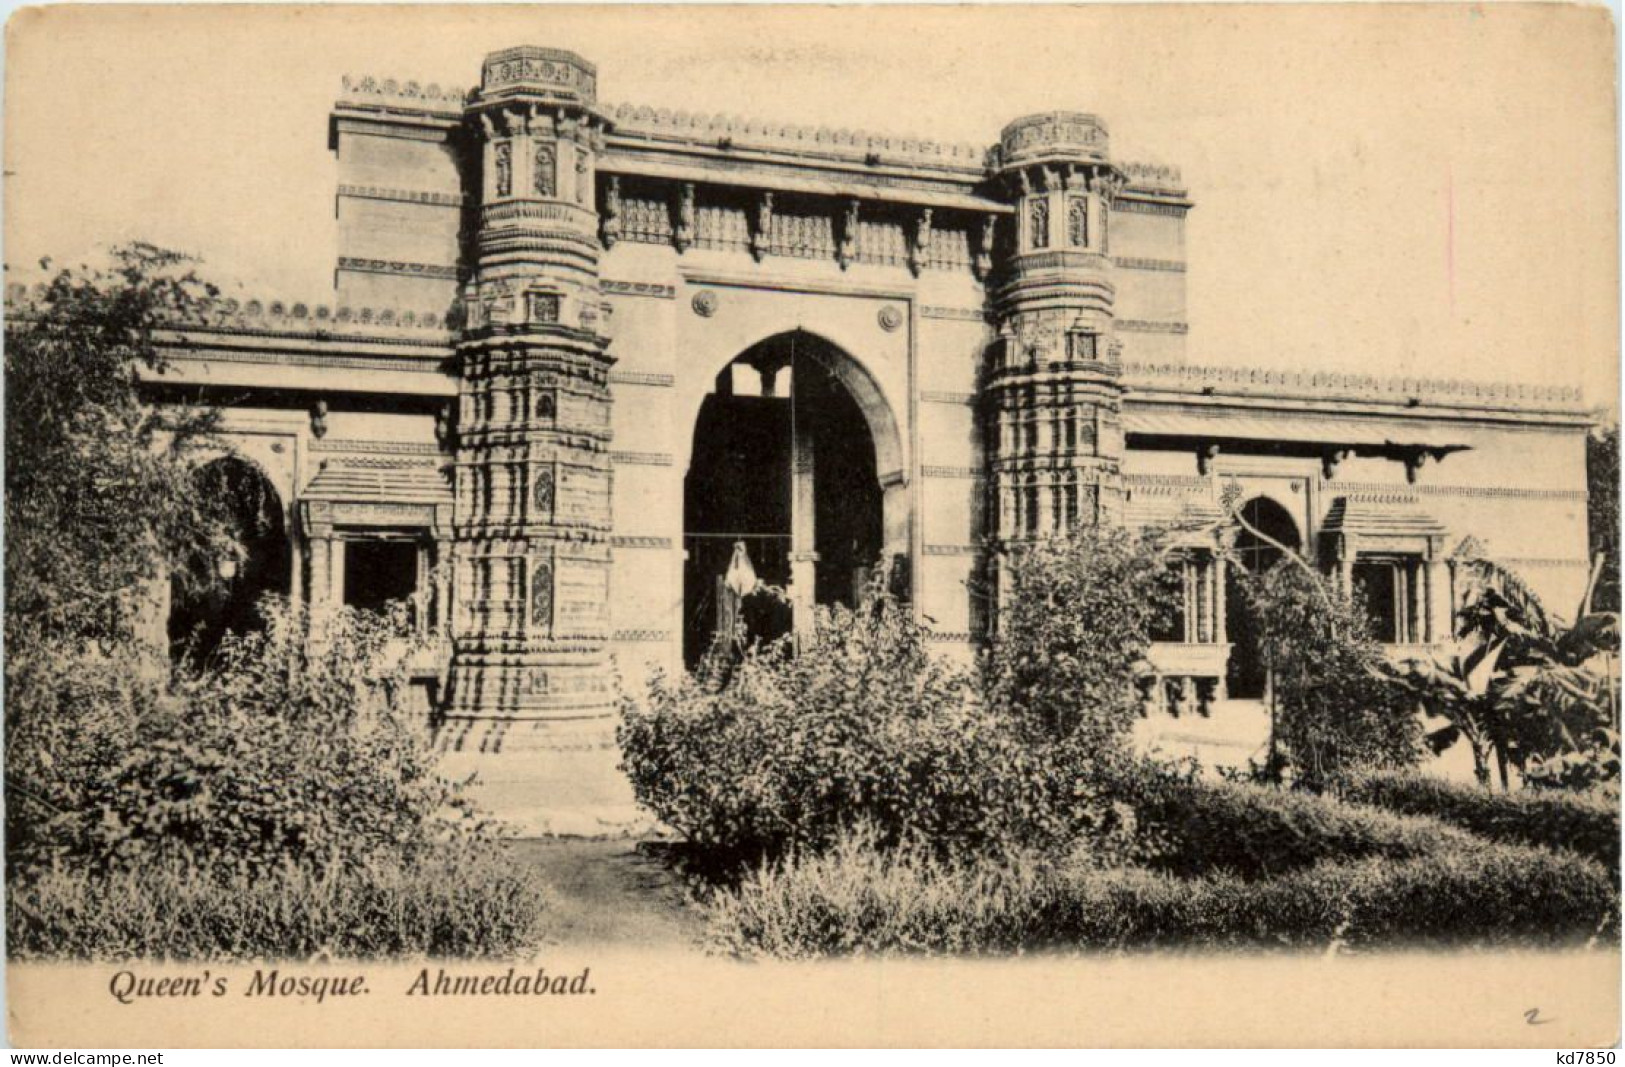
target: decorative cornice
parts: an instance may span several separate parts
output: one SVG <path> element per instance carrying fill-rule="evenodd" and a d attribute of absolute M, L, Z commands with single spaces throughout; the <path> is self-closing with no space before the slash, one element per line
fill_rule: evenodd
<path fill-rule="evenodd" d="M 1135 162 L 1124 162 L 1116 165 L 1128 180 L 1127 190 L 1179 196 L 1184 196 L 1186 191 L 1179 168 L 1169 165 Z"/>
<path fill-rule="evenodd" d="M 656 536 L 614 535 L 610 539 L 611 546 L 616 548 L 669 550 L 674 548 L 672 538 Z"/>
<path fill-rule="evenodd" d="M 1352 503 L 1413 507 L 1420 504 L 1420 496 L 1415 490 L 1415 486 L 1401 486 L 1381 485 L 1370 488 L 1357 488 L 1352 485 L 1340 485 L 1336 483 L 1327 483 L 1329 493 L 1334 493 Z"/>
<path fill-rule="evenodd" d="M 624 104 L 612 109 L 617 135 L 638 134 L 658 139 L 697 141 L 734 148 L 754 148 L 845 156 L 864 161 L 899 162 L 982 169 L 988 150 L 982 146 L 888 136 L 852 130 L 773 123 L 719 115 L 696 114 Z"/>
<path fill-rule="evenodd" d="M 919 310 L 920 315 L 924 318 L 954 320 L 984 323 L 988 322 L 988 315 L 980 308 L 926 306 L 922 305 Z"/>
<path fill-rule="evenodd" d="M 1212 480 L 1204 477 L 1188 475 L 1150 474 L 1124 474 L 1125 487 L 1154 487 L 1188 489 L 1201 489 L 1210 488 L 1213 484 Z"/>
<path fill-rule="evenodd" d="M 1120 319 L 1114 324 L 1118 330 L 1124 332 L 1157 333 L 1165 334 L 1184 335 L 1188 333 L 1189 328 L 1188 323 L 1175 321 L 1163 321 Z"/>
<path fill-rule="evenodd" d="M 1044 164 L 1066 165 L 1075 162 L 1107 163 L 1109 140 L 1107 124 L 1098 115 L 1071 111 L 1048 111 L 1021 116 L 1008 123 L 1001 132 L 999 144 L 991 157 L 998 167 L 1012 169 Z"/>
<path fill-rule="evenodd" d="M 655 387 L 671 387 L 675 385 L 675 376 L 670 374 L 623 371 L 610 371 L 609 380 L 611 384 L 637 385 Z"/>
<path fill-rule="evenodd" d="M 1114 265 L 1122 269 L 1184 273 L 1188 269 L 1184 261 L 1119 256 L 1113 258 Z"/>
<path fill-rule="evenodd" d="M 1327 492 L 1377 492 L 1404 491 L 1429 496 L 1454 496 L 1478 498 L 1537 499 L 1564 500 L 1586 500 L 1588 493 L 1584 490 L 1487 486 L 1465 486 L 1422 483 L 1400 489 L 1383 483 L 1348 483 L 1335 480 L 1323 483 Z"/>
<path fill-rule="evenodd" d="M 923 549 L 925 555 L 932 556 L 975 556 L 979 550 L 973 545 L 960 545 L 926 544 Z"/>
<path fill-rule="evenodd" d="M 674 640 L 673 632 L 668 630 L 646 629 L 625 629 L 615 631 L 612 637 L 613 641 L 621 643 L 666 643 Z"/>
<path fill-rule="evenodd" d="M 308 447 L 314 453 L 346 453 L 444 458 L 450 458 L 439 446 L 428 443 L 325 438 L 309 440 Z"/>
<path fill-rule="evenodd" d="M 1189 204 L 1173 204 L 1156 201 L 1132 200 L 1132 192 L 1127 192 L 1118 196 L 1113 203 L 1113 211 L 1130 213 L 1165 216 L 1183 218 L 1190 208 Z"/>
<path fill-rule="evenodd" d="M 422 204 L 435 206 L 460 207 L 467 201 L 465 195 L 439 192 L 341 184 L 337 188 L 337 194 L 342 197 Z"/>
<path fill-rule="evenodd" d="M 617 465 L 670 466 L 674 464 L 673 456 L 668 453 L 621 451 L 611 451 L 610 456 L 612 462 Z"/>
<path fill-rule="evenodd" d="M 365 273 L 374 273 L 456 281 L 460 274 L 458 266 L 442 265 L 341 256 L 338 260 L 338 269 Z"/>
<path fill-rule="evenodd" d="M 1585 560 L 1542 557 L 1511 557 L 1507 558 L 1493 558 L 1489 561 L 1502 566 L 1514 568 L 1546 568 L 1569 569 L 1580 571 L 1586 571 L 1590 565 Z"/>
<path fill-rule="evenodd" d="M 921 466 L 921 476 L 929 478 L 949 478 L 978 479 L 983 477 L 983 473 L 980 469 L 971 467 L 929 466 Z"/>
<path fill-rule="evenodd" d="M 600 284 L 604 294 L 640 296 L 662 299 L 675 299 L 676 287 L 663 284 L 604 279 Z"/>
<path fill-rule="evenodd" d="M 440 365 L 451 353 L 443 350 L 424 355 L 336 356 L 322 352 L 261 351 L 201 348 L 196 345 L 167 351 L 168 358 L 177 362 L 235 363 L 239 364 L 351 370 L 428 373 L 444 378 Z M 250 331 L 221 331 L 235 336 L 242 335 L 301 340 L 311 339 L 307 334 L 256 334 Z M 322 337 L 323 341 L 375 341 L 377 338 L 362 338 Z"/>
<path fill-rule="evenodd" d="M 276 337 L 323 337 L 335 339 L 351 334 L 392 333 L 409 333 L 418 335 L 398 343 L 421 344 L 425 331 L 448 335 L 459 319 L 455 311 L 414 311 L 409 309 L 336 306 L 277 300 L 222 298 L 197 305 L 189 318 L 175 320 L 170 326 L 178 330 L 193 327 L 217 332 Z M 16 283 L 6 286 L 6 312 L 8 317 L 27 318 L 35 301 L 44 297 L 44 284 L 29 287 Z"/>
<path fill-rule="evenodd" d="M 502 99 L 510 92 L 519 91 L 529 95 L 540 94 L 549 100 L 588 106 L 596 102 L 597 67 L 573 52 L 522 44 L 487 55 L 482 65 L 481 97 Z"/>
<path fill-rule="evenodd" d="M 930 391 L 923 391 L 919 394 L 921 402 L 955 405 L 973 405 L 975 401 L 975 394 L 968 392 Z"/>
<path fill-rule="evenodd" d="M 977 639 L 974 635 L 966 631 L 930 631 L 927 636 L 927 640 L 938 643 L 961 643 L 965 644 L 976 643 Z"/>
<path fill-rule="evenodd" d="M 353 77 L 345 74 L 342 79 L 343 96 L 370 103 L 393 103 L 405 105 L 416 110 L 434 111 L 449 115 L 461 116 L 463 104 L 475 94 L 473 90 L 454 87 L 443 88 L 437 84 L 422 85 L 415 81 L 398 82 L 394 79 L 369 76 Z"/>
<path fill-rule="evenodd" d="M 1221 388 L 1227 392 L 1280 394 L 1293 393 L 1320 399 L 1370 398 L 1394 401 L 1427 400 L 1448 403 L 1482 403 L 1518 407 L 1544 407 L 1578 411 L 1582 395 L 1578 388 L 1413 378 L 1388 378 L 1331 372 L 1176 364 L 1124 363 L 1123 384 L 1145 388 L 1169 388 L 1196 393 L 1208 388 Z"/>

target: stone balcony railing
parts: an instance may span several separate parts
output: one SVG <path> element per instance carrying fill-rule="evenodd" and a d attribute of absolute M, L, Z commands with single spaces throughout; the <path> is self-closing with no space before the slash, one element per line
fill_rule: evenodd
<path fill-rule="evenodd" d="M 1169 714 L 1178 717 L 1194 714 L 1209 715 L 1214 701 L 1224 699 L 1223 684 L 1232 647 L 1230 643 L 1157 642 L 1151 645 L 1137 682 L 1142 716 Z"/>

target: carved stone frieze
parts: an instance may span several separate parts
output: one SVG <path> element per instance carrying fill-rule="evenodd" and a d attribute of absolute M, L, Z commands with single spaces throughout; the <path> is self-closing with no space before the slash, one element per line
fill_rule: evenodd
<path fill-rule="evenodd" d="M 338 259 L 337 265 L 339 270 L 452 280 L 456 280 L 460 275 L 459 268 L 453 265 L 441 265 L 345 256 Z"/>

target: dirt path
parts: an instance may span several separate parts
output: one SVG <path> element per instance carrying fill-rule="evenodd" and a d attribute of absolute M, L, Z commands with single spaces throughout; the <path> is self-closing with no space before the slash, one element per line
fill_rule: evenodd
<path fill-rule="evenodd" d="M 633 840 L 528 839 L 515 843 L 519 856 L 534 865 L 554 891 L 550 941 L 561 944 L 671 949 L 693 947 L 703 928 L 703 919 L 688 900 L 679 880 L 658 860 L 638 853 Z"/>

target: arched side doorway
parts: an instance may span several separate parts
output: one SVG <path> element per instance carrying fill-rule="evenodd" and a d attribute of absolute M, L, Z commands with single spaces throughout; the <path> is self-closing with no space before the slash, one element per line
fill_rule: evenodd
<path fill-rule="evenodd" d="M 1235 552 L 1241 567 L 1227 568 L 1225 609 L 1228 635 L 1233 645 L 1226 678 L 1228 694 L 1234 699 L 1256 699 L 1264 695 L 1266 672 L 1259 642 L 1257 623 L 1241 587 L 1245 578 L 1240 571 L 1255 575 L 1264 573 L 1283 557 L 1283 551 L 1243 526 L 1236 535 Z M 1283 505 L 1260 495 L 1246 502 L 1240 511 L 1248 524 L 1295 551 L 1301 551 L 1303 540 L 1296 523 Z"/>
<path fill-rule="evenodd" d="M 238 556 L 225 556 L 208 564 L 213 573 L 175 576 L 172 580 L 168 633 L 172 657 L 200 661 L 212 654 L 228 631 L 249 632 L 263 625 L 256 606 L 264 595 L 289 593 L 290 551 L 282 501 L 266 475 L 255 464 L 235 456 L 225 456 L 199 467 L 192 476 L 198 494 L 227 502 L 231 532 L 240 549 Z"/>
<path fill-rule="evenodd" d="M 759 580 L 784 589 L 797 612 L 808 612 L 816 605 L 855 604 L 876 570 L 907 549 L 907 509 L 895 416 L 870 377 L 850 356 L 821 337 L 799 330 L 773 336 L 748 348 L 721 370 L 699 409 L 684 490 L 684 656 L 693 665 L 712 645 L 721 619 L 722 583 L 740 545 Z M 792 613 L 759 605 L 746 608 L 753 635 L 768 637 L 789 627 Z"/>

